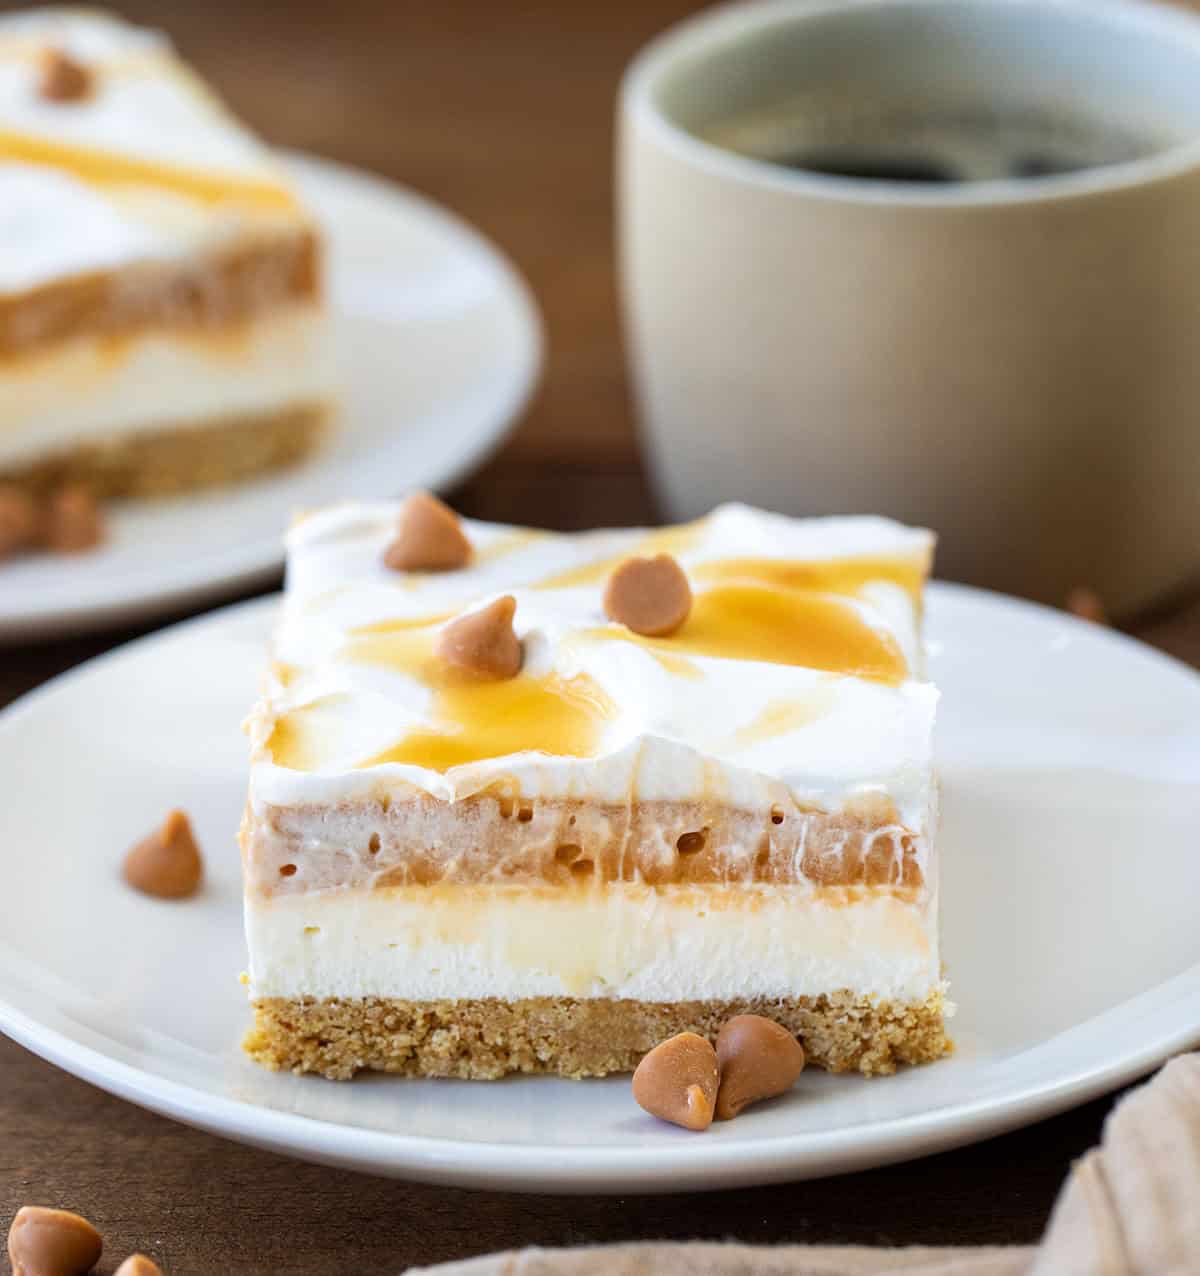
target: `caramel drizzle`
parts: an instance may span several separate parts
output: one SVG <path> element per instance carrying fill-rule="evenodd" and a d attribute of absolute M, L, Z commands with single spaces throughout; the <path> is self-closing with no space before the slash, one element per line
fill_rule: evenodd
<path fill-rule="evenodd" d="M 734 581 L 752 582 L 787 590 L 805 590 L 857 597 L 864 587 L 875 582 L 886 582 L 900 586 L 918 606 L 929 568 L 926 556 L 859 556 L 825 560 L 802 560 L 759 558 L 728 558 L 699 563 L 689 568 L 689 574 L 697 581 L 729 582 Z"/>
<path fill-rule="evenodd" d="M 309 772 L 318 770 L 329 753 L 329 740 L 340 724 L 339 708 L 347 699 L 342 695 L 331 695 L 292 710 L 276 719 L 265 747 L 275 765 L 295 771 Z"/>
<path fill-rule="evenodd" d="M 202 173 L 101 150 L 92 150 L 0 128 L 0 160 L 53 167 L 93 186 L 143 185 L 169 190 L 202 203 L 215 204 L 232 200 L 244 202 L 268 210 L 295 211 L 299 206 L 289 189 L 268 179 Z"/>
<path fill-rule="evenodd" d="M 899 586 L 918 602 L 928 565 L 919 557 L 864 557 L 812 562 L 751 558 L 717 560 L 694 566 L 693 577 L 714 584 L 697 594 L 689 620 L 671 638 L 644 638 L 614 625 L 584 632 L 587 639 L 630 642 L 642 647 L 672 675 L 687 678 L 703 676 L 695 656 L 795 666 L 897 686 L 910 675 L 905 656 L 892 633 L 870 626 L 850 600 L 868 583 L 885 580 Z M 614 707 L 597 682 L 583 674 L 566 680 L 558 674 L 493 681 L 444 666 L 432 653 L 437 627 L 449 617 L 442 615 L 391 619 L 358 627 L 337 656 L 341 660 L 390 668 L 412 676 L 434 694 L 430 722 L 408 732 L 389 747 L 356 765 L 364 767 L 400 762 L 442 772 L 456 766 L 529 751 L 572 757 L 594 757 Z M 801 728 L 829 710 L 827 695 L 818 695 L 810 702 L 776 701 L 732 739 L 739 748 Z M 594 561 L 541 581 L 538 588 L 570 588 L 599 582 L 626 554 Z M 303 747 L 287 716 L 277 724 L 270 744 L 277 761 L 293 756 L 298 769 L 311 769 L 315 747 Z M 704 525 L 697 523 L 650 534 L 633 552 L 681 548 L 692 542 Z M 499 553 L 523 542 L 513 539 Z"/>
<path fill-rule="evenodd" d="M 814 689 L 811 695 L 802 699 L 781 699 L 770 701 L 751 722 L 740 728 L 731 736 L 730 745 L 734 750 L 745 749 L 790 733 L 821 719 L 832 710 L 835 698 L 832 685 L 826 684 Z"/>
<path fill-rule="evenodd" d="M 632 642 L 654 653 L 748 661 L 801 667 L 898 686 L 908 675 L 908 664 L 898 643 L 891 633 L 871 627 L 847 599 L 803 590 L 778 589 L 750 583 L 722 584 L 697 595 L 689 618 L 675 634 L 667 638 L 645 638 L 615 626 L 590 630 L 587 635 L 593 639 Z"/>
<path fill-rule="evenodd" d="M 351 630 L 352 641 L 342 654 L 366 653 L 367 658 L 362 663 L 386 664 L 396 668 L 404 668 L 405 657 L 411 657 L 415 662 L 427 657 L 432 650 L 432 640 L 418 643 L 406 642 L 402 635 L 412 635 L 413 631 L 443 623 L 457 613 L 444 611 L 443 613 L 394 618 L 358 626 Z M 376 642 L 361 645 L 355 640 L 385 638 L 390 636 L 400 636 L 397 642 L 390 645 Z"/>
<path fill-rule="evenodd" d="M 146 185 L 169 190 L 210 205 L 235 199 L 268 210 L 295 212 L 300 207 L 288 187 L 266 178 L 201 173 L 158 162 L 0 128 L 0 159 L 54 167 L 94 186 Z M 209 105 L 218 119 L 227 114 L 217 98 L 190 70 L 156 52 L 127 52 L 87 66 L 99 85 L 122 76 L 154 76 L 170 80 L 183 92 Z M 48 50 L 44 41 L 9 38 L 0 47 L 0 60 L 36 65 Z"/>
<path fill-rule="evenodd" d="M 493 539 L 491 543 L 481 547 L 476 547 L 473 552 L 472 565 L 478 565 L 500 559 L 548 537 L 549 533 L 530 528 L 515 528 Z"/>
<path fill-rule="evenodd" d="M 538 752 L 563 757 L 592 757 L 597 751 L 604 723 L 612 711 L 611 703 L 598 685 L 585 674 L 566 679 L 554 674 L 536 678 L 522 675 L 501 681 L 482 680 L 454 670 L 439 675 L 432 724 L 408 733 L 394 745 L 358 765 L 367 767 L 390 763 L 406 763 L 441 772 L 456 766 L 524 752 Z"/>
<path fill-rule="evenodd" d="M 555 573 L 535 583 L 530 587 L 540 589 L 567 589 L 602 584 L 615 568 L 631 556 L 650 556 L 661 553 L 681 554 L 692 548 L 702 535 L 707 525 L 707 520 L 701 519 L 692 523 L 656 529 L 619 553 L 607 555 L 575 567 Z"/>
<path fill-rule="evenodd" d="M 575 757 L 593 756 L 598 750 L 605 725 L 615 708 L 598 684 L 585 674 L 566 678 L 554 673 L 493 681 L 446 665 L 434 656 L 436 626 L 427 621 L 393 621 L 362 628 L 338 653 L 341 660 L 393 669 L 413 677 L 434 694 L 428 723 L 409 731 L 388 748 L 357 764 L 360 768 L 400 762 L 442 772 L 456 766 L 529 751 Z"/>

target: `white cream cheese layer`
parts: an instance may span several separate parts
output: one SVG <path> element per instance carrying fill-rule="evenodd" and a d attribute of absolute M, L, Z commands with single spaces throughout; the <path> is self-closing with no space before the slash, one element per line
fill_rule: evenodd
<path fill-rule="evenodd" d="M 921 1002 L 941 986 L 934 903 L 913 904 L 882 893 L 852 905 L 814 895 L 808 888 L 658 889 L 625 885 L 594 891 L 534 893 L 518 888 L 389 889 L 246 899 L 251 997 L 388 997 L 414 1000 L 574 996 L 666 1001 L 816 996 L 844 989 L 883 1000 Z"/>
<path fill-rule="evenodd" d="M 8 362 L 0 379 L 0 465 L 18 464 L 68 447 L 147 429 L 215 422 L 227 417 L 251 416 L 329 397 L 333 381 L 324 318 L 316 306 L 294 305 L 221 334 L 165 332 L 126 338 L 118 343 L 78 340 Z"/>
<path fill-rule="evenodd" d="M 529 797 L 573 797 L 605 802 L 705 799 L 754 810 L 768 808 L 784 793 L 834 810 L 850 797 L 879 792 L 891 798 L 908 828 L 924 831 L 934 804 L 931 739 L 937 693 L 923 678 L 916 596 L 932 550 L 932 535 L 877 518 L 797 520 L 737 506 L 722 507 L 700 523 L 650 534 L 636 529 L 567 536 L 467 522 L 476 560 L 461 572 L 413 576 L 390 572 L 381 560 L 395 528 L 398 505 L 384 503 L 330 508 L 302 520 L 289 536 L 287 593 L 274 651 L 280 671 L 250 721 L 253 750 L 251 800 L 257 809 L 420 791 L 451 801 L 504 781 Z M 531 749 L 439 770 L 406 762 L 371 762 L 408 734 L 429 726 L 437 711 L 429 688 L 403 670 L 353 655 L 358 636 L 468 609 L 505 592 L 517 598 L 515 626 L 526 647 L 523 677 L 586 678 L 608 705 L 599 741 L 587 756 L 558 756 Z M 862 581 L 833 598 L 855 624 L 901 653 L 909 674 L 889 681 L 774 661 L 672 653 L 671 645 L 633 642 L 603 615 L 601 597 L 608 570 L 625 555 L 671 551 L 689 573 L 698 603 L 740 564 L 811 565 L 814 582 L 838 575 L 837 564 L 857 562 Z M 303 764 L 281 765 L 271 746 L 278 723 L 303 724 L 307 742 Z M 870 574 L 874 562 L 909 565 L 916 589 Z"/>

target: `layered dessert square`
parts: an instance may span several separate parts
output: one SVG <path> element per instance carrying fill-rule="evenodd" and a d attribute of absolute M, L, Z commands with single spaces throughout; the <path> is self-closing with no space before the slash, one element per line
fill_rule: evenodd
<path fill-rule="evenodd" d="M 237 479 L 297 460 L 314 446 L 331 401 L 331 370 L 320 275 L 321 237 L 276 162 L 175 56 L 165 39 L 92 11 L 45 9 L 0 17 L 0 482 L 38 491 L 80 481 L 101 497 L 152 495 Z"/>
<path fill-rule="evenodd" d="M 938 693 L 924 677 L 919 623 L 934 537 L 879 518 L 792 519 L 733 505 L 678 528 L 559 534 L 463 521 L 419 496 L 406 503 L 335 506 L 307 516 L 288 535 L 287 586 L 263 697 L 248 720 L 253 755 L 242 839 L 253 1026 L 246 1049 L 264 1065 L 346 1079 L 361 1069 L 473 1079 L 544 1070 L 574 1077 L 629 1070 L 661 1039 L 688 1029 L 713 1039 L 726 1018 L 746 1011 L 768 1016 L 802 1037 L 810 1061 L 833 1070 L 883 1073 L 944 1054 L 944 989 L 937 941 L 936 789 L 931 742 Z"/>

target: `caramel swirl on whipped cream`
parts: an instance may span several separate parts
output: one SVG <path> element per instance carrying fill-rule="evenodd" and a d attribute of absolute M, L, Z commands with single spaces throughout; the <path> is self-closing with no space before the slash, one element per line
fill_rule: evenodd
<path fill-rule="evenodd" d="M 456 801 L 500 782 L 531 797 L 625 803 L 632 792 L 646 800 L 720 800 L 746 810 L 768 810 L 782 798 L 836 808 L 861 793 L 881 792 L 908 825 L 919 826 L 932 799 L 929 764 L 936 691 L 923 677 L 914 589 L 929 567 L 932 534 L 877 518 L 795 520 L 731 504 L 683 528 L 555 534 L 463 521 L 473 558 L 457 571 L 394 572 L 382 560 L 396 530 L 396 503 L 334 506 L 307 517 L 290 532 L 288 592 L 274 655 L 288 679 L 274 679 L 250 723 L 255 755 L 252 801 L 348 800 L 386 787 Z M 614 562 L 669 552 L 692 584 L 692 609 L 671 634 L 642 636 L 606 617 L 602 598 Z M 514 600 L 513 631 L 523 653 L 519 674 L 501 681 L 477 678 L 437 657 L 439 638 L 459 617 L 485 610 L 507 596 Z"/>

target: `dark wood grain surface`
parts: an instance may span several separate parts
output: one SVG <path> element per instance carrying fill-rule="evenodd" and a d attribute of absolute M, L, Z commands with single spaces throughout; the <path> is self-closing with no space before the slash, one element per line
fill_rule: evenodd
<path fill-rule="evenodd" d="M 455 209 L 503 246 L 529 279 L 545 312 L 549 342 L 548 370 L 540 392 L 510 442 L 454 499 L 472 515 L 566 527 L 652 519 L 655 511 L 639 467 L 622 366 L 612 268 L 610 148 L 613 99 L 620 67 L 645 39 L 691 7 L 681 0 L 572 4 L 451 0 L 445 3 L 246 3 L 236 0 L 125 0 L 128 16 L 164 26 L 242 115 L 271 138 L 395 176 Z M 826 1181 L 697 1196 L 553 1198 L 430 1188 L 308 1166 L 191 1131 L 103 1094 L 0 1039 L 0 1227 L 25 1200 L 79 1209 L 98 1224 L 110 1240 L 103 1273 L 136 1246 L 158 1258 L 170 1275 L 398 1272 L 404 1267 L 519 1245 L 689 1237 L 888 1244 L 1032 1241 L 1038 1236 L 1069 1163 L 1097 1140 L 1108 1099 L 1021 1132 L 919 1162 Z M 0 652 L 0 704 L 130 636 L 131 630 Z M 1137 631 L 1166 650 L 1200 665 L 1200 604 L 1147 620 Z"/>

